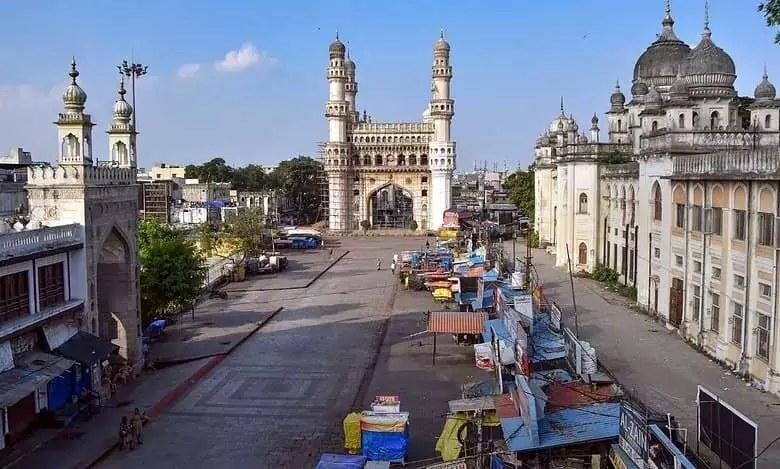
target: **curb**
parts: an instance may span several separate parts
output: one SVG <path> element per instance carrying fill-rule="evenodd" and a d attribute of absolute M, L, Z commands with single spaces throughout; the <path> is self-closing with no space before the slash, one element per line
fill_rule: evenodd
<path fill-rule="evenodd" d="M 279 313 L 285 308 L 280 306 L 278 309 L 257 324 L 255 328 L 232 346 L 227 351 L 213 355 L 209 361 L 199 368 L 188 378 L 166 394 L 146 412 L 150 418 L 154 418 L 162 414 L 168 410 L 185 394 L 201 380 L 210 373 L 236 349 L 274 318 Z M 103 460 L 118 447 L 118 443 L 114 443 L 91 462 L 83 465 L 80 462 L 76 467 L 83 467 L 87 469 L 91 469 Z M 205 358 L 209 358 L 206 356 L 197 359 Z"/>
<path fill-rule="evenodd" d="M 303 289 L 309 288 L 313 284 L 322 276 L 330 270 L 337 263 L 350 252 L 349 250 L 345 251 L 315 276 L 314 278 L 304 285 L 300 286 L 283 287 L 275 288 L 244 289 L 232 289 L 228 292 L 254 292 L 277 291 L 283 291 Z"/>

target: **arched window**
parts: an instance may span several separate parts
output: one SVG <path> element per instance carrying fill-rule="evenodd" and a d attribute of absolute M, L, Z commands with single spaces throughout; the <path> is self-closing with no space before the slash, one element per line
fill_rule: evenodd
<path fill-rule="evenodd" d="M 371 164 L 371 158 L 369 155 L 365 155 L 363 159 L 363 164 L 366 166 L 370 166 Z"/>
<path fill-rule="evenodd" d="M 629 224 L 633 226 L 635 223 L 635 193 L 633 187 L 631 187 L 629 191 Z"/>
<path fill-rule="evenodd" d="M 692 115 L 692 125 L 694 129 L 700 128 L 699 127 L 699 116 L 697 112 L 693 112 Z"/>
<path fill-rule="evenodd" d="M 765 117 L 764 128 L 766 129 L 770 129 L 771 125 L 771 115 L 766 115 Z"/>
<path fill-rule="evenodd" d="M 582 192 L 579 196 L 579 208 L 578 213 L 585 214 L 589 213 L 588 212 L 588 198 L 587 194 L 583 193 Z"/>
<path fill-rule="evenodd" d="M 617 131 L 620 132 L 622 131 L 622 121 L 623 120 L 619 119 L 617 121 Z"/>
<path fill-rule="evenodd" d="M 400 166 L 404 166 L 406 162 L 405 156 L 401 154 L 397 156 L 397 165 Z"/>
<path fill-rule="evenodd" d="M 658 130 L 658 124 L 656 120 L 652 121 L 651 128 L 652 131 L 655 132 Z"/>
<path fill-rule="evenodd" d="M 678 127 L 681 129 L 685 129 L 685 116 L 684 114 L 680 114 L 678 117 Z"/>
<path fill-rule="evenodd" d="M 718 111 L 713 111 L 710 116 L 710 128 L 711 130 L 715 130 L 719 128 L 720 122 L 720 117 Z"/>
<path fill-rule="evenodd" d="M 383 164 L 382 161 L 382 156 L 380 155 L 376 155 L 375 158 L 375 165 L 380 166 Z"/>
<path fill-rule="evenodd" d="M 662 220 L 662 211 L 663 213 L 662 204 L 662 199 L 661 190 L 659 184 L 656 182 L 653 189 L 653 219 L 658 221 Z"/>
<path fill-rule="evenodd" d="M 587 250 L 587 246 L 584 242 L 579 244 L 578 253 L 578 263 L 581 265 L 587 265 L 587 255 L 588 257 Z"/>

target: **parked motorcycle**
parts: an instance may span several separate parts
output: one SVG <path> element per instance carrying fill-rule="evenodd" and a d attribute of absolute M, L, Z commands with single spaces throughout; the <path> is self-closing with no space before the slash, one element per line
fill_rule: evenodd
<path fill-rule="evenodd" d="M 209 299 L 218 298 L 225 300 L 227 299 L 227 292 L 222 291 L 220 290 L 214 289 L 209 292 Z"/>

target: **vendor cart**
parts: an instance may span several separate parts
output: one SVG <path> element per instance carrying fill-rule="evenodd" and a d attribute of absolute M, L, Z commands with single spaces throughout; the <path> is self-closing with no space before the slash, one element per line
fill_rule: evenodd
<path fill-rule="evenodd" d="M 394 463 L 406 464 L 407 451 L 409 438 L 409 412 L 395 412 L 391 413 L 368 411 L 362 411 L 361 416 L 361 438 L 362 454 L 367 457 L 369 461 L 382 461 Z"/>

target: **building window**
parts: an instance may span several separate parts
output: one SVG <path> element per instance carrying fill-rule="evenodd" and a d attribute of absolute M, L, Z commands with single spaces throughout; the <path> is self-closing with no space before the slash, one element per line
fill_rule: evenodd
<path fill-rule="evenodd" d="M 683 264 L 683 260 L 682 256 L 676 255 L 675 258 L 675 262 L 678 267 L 681 267 Z"/>
<path fill-rule="evenodd" d="M 656 185 L 653 195 L 653 216 L 654 220 L 662 220 L 662 214 L 663 210 L 662 205 L 662 199 L 660 186 Z"/>
<path fill-rule="evenodd" d="M 588 198 L 586 194 L 585 193 L 581 193 L 579 197 L 579 212 L 577 213 L 583 214 L 587 214 L 588 212 Z"/>
<path fill-rule="evenodd" d="M 715 332 L 719 334 L 720 318 L 720 295 L 712 293 L 711 296 L 712 305 L 711 308 L 711 316 L 710 329 Z"/>
<path fill-rule="evenodd" d="M 677 228 L 685 228 L 685 204 L 676 204 L 676 217 L 675 222 Z"/>
<path fill-rule="evenodd" d="M 654 248 L 654 257 L 656 258 L 660 258 L 661 254 L 661 252 L 660 248 L 656 248 L 658 247 Z"/>
<path fill-rule="evenodd" d="M 711 230 L 714 235 L 722 235 L 722 208 L 718 207 L 713 207 L 711 210 L 711 215 L 712 219 L 711 221 L 712 227 L 711 225 Z"/>
<path fill-rule="evenodd" d="M 693 262 L 694 268 L 694 273 L 700 274 L 702 271 L 702 263 L 699 261 L 695 261 Z"/>
<path fill-rule="evenodd" d="M 769 358 L 770 337 L 771 331 L 771 318 L 765 314 L 757 313 L 758 318 L 756 332 L 757 337 L 756 346 L 756 355 L 763 360 L 768 360 Z"/>
<path fill-rule="evenodd" d="M 620 132 L 622 131 L 622 121 L 623 120 L 619 119 L 617 121 L 617 131 Z"/>
<path fill-rule="evenodd" d="M 758 245 L 771 246 L 773 245 L 774 224 L 774 218 L 773 214 L 767 213 L 758 213 Z"/>
<path fill-rule="evenodd" d="M 772 294 L 772 287 L 768 284 L 763 283 L 759 283 L 759 291 L 761 296 L 765 298 L 771 298 Z"/>
<path fill-rule="evenodd" d="M 731 340 L 734 344 L 738 345 L 742 345 L 742 336 L 743 330 L 744 314 L 743 305 L 735 302 L 733 304 L 732 326 L 731 331 Z"/>
<path fill-rule="evenodd" d="M 578 251 L 579 262 L 580 265 L 587 265 L 587 247 L 585 243 L 580 243 Z"/>
<path fill-rule="evenodd" d="M 44 266 L 38 268 L 38 278 L 39 298 L 40 308 L 42 309 L 54 306 L 65 302 L 65 285 L 64 266 L 62 262 L 56 263 Z"/>
<path fill-rule="evenodd" d="M 693 321 L 698 321 L 701 310 L 701 286 L 693 286 Z"/>
<path fill-rule="evenodd" d="M 684 114 L 680 114 L 678 118 L 678 126 L 680 129 L 684 129 L 685 127 L 685 116 Z"/>
<path fill-rule="evenodd" d="M 719 280 L 721 277 L 721 269 L 718 267 L 712 267 L 712 279 L 714 279 Z"/>
<path fill-rule="evenodd" d="M 734 275 L 734 287 L 740 289 L 744 289 L 745 285 L 745 280 L 744 276 L 738 275 Z"/>
<path fill-rule="evenodd" d="M 423 189 L 421 192 L 421 194 L 424 198 L 425 197 L 429 194 L 428 193 L 427 189 Z"/>
<path fill-rule="evenodd" d="M 720 116 L 718 112 L 719 111 L 714 111 L 711 113 L 710 120 L 710 129 L 712 130 L 716 130 L 719 128 L 720 124 Z"/>
<path fill-rule="evenodd" d="M 702 206 L 694 205 L 691 210 L 692 214 L 692 231 L 702 232 Z"/>
<path fill-rule="evenodd" d="M 421 176 L 421 183 L 427 183 L 428 181 L 428 180 L 427 176 L 423 176 L 422 178 Z"/>
<path fill-rule="evenodd" d="M 0 277 L 0 324 L 19 317 L 25 316 L 30 314 L 29 300 L 30 296 L 27 271 L 23 271 L 17 273 Z"/>
<path fill-rule="evenodd" d="M 766 129 L 770 129 L 771 127 L 771 115 L 766 115 L 765 117 L 764 128 Z"/>
<path fill-rule="evenodd" d="M 746 219 L 746 212 L 743 210 L 734 210 L 734 221 L 735 225 L 734 230 L 734 237 L 736 240 L 740 240 L 744 241 L 746 236 L 746 230 L 747 226 Z"/>
<path fill-rule="evenodd" d="M 699 116 L 697 112 L 693 112 L 692 115 L 692 124 L 693 128 L 698 128 L 699 126 Z"/>
<path fill-rule="evenodd" d="M 652 121 L 651 128 L 652 132 L 656 132 L 658 129 L 658 124 L 656 120 Z"/>

